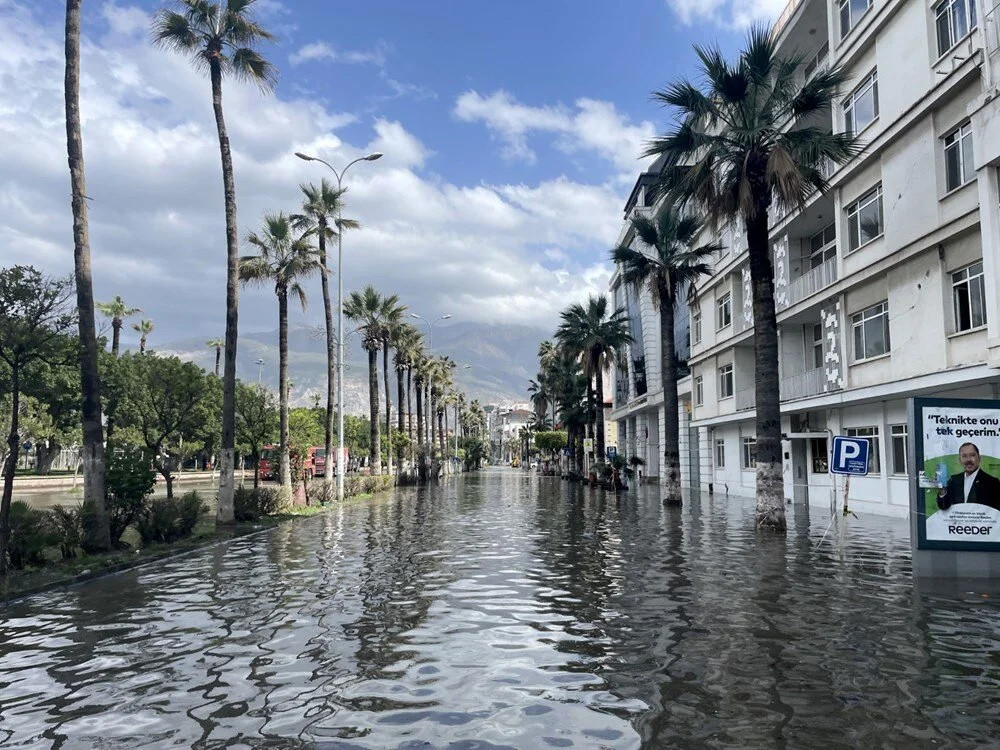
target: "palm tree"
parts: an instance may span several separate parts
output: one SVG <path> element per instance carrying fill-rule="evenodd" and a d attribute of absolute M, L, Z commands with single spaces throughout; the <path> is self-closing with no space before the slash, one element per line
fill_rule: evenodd
<path fill-rule="evenodd" d="M 222 350 L 225 343 L 223 339 L 217 338 L 206 341 L 206 345 L 215 350 L 215 377 L 218 378 Z"/>
<path fill-rule="evenodd" d="M 612 251 L 611 259 L 620 266 L 623 283 L 632 285 L 637 291 L 646 286 L 659 313 L 661 345 L 661 375 L 664 398 L 664 463 L 666 474 L 666 505 L 680 505 L 682 501 L 680 475 L 678 364 L 674 339 L 674 314 L 681 294 L 692 289 L 699 279 L 711 273 L 710 257 L 721 249 L 717 243 L 695 246 L 703 222 L 691 216 L 683 216 L 668 204 L 664 204 L 654 218 L 639 214 L 632 219 L 631 226 L 648 253 L 621 244 Z"/>
<path fill-rule="evenodd" d="M 646 154 L 666 156 L 663 188 L 673 203 L 690 205 L 705 214 L 714 226 L 731 221 L 742 221 L 746 231 L 753 300 L 755 367 L 757 463 L 757 526 L 782 531 L 786 528 L 782 472 L 778 340 L 769 234 L 769 209 L 776 204 L 781 208 L 801 206 L 812 191 L 829 189 L 821 170 L 824 160 L 842 163 L 858 152 L 858 143 L 851 134 L 829 132 L 831 103 L 848 76 L 839 65 L 818 72 L 799 87 L 796 77 L 803 60 L 778 56 L 775 38 L 768 27 L 754 26 L 748 33 L 745 48 L 735 63 L 727 62 L 718 48 L 697 48 L 705 89 L 681 79 L 653 96 L 679 112 L 678 126 L 650 143 Z M 826 119 L 827 127 L 814 125 L 822 119 Z"/>
<path fill-rule="evenodd" d="M 112 328 L 112 355 L 117 358 L 119 354 L 120 344 L 120 333 L 125 319 L 134 316 L 135 314 L 143 312 L 140 308 L 134 308 L 128 307 L 120 296 L 116 296 L 109 302 L 97 302 L 97 309 L 106 317 L 111 318 Z"/>
<path fill-rule="evenodd" d="M 389 360 L 389 351 L 397 329 L 402 323 L 402 319 L 407 307 L 400 304 L 398 295 L 393 294 L 383 298 L 380 316 L 382 323 L 382 329 L 381 340 L 383 352 L 383 379 L 386 415 L 386 428 L 385 432 L 387 444 L 387 473 L 393 473 L 393 455 L 391 413 L 391 391 L 388 374 Z"/>
<path fill-rule="evenodd" d="M 297 229 L 309 231 L 318 237 L 319 259 L 323 269 L 321 280 L 325 322 L 325 333 L 327 353 L 327 395 L 325 429 L 325 449 L 327 458 L 324 465 L 324 480 L 333 481 L 333 442 L 335 390 L 336 338 L 329 284 L 330 271 L 327 260 L 326 240 L 336 237 L 337 231 L 333 228 L 338 225 L 338 217 L 342 209 L 342 198 L 347 189 L 336 189 L 324 178 L 319 185 L 307 184 L 299 185 L 304 197 L 301 214 L 293 215 L 292 219 Z M 343 228 L 359 228 L 359 223 L 348 219 L 339 219 L 339 226 Z"/>
<path fill-rule="evenodd" d="M 367 285 L 363 290 L 351 292 L 344 304 L 344 314 L 351 320 L 357 323 L 362 336 L 362 345 L 368 355 L 369 385 L 370 431 L 369 462 L 373 474 L 381 474 L 381 450 L 379 412 L 378 375 L 378 353 L 381 348 L 383 339 L 383 325 L 382 314 L 384 307 L 384 301 L 382 297 L 372 285 Z"/>
<path fill-rule="evenodd" d="M 545 383 L 546 378 L 544 374 L 540 372 L 535 378 L 529 381 L 528 391 L 536 416 L 543 417 L 547 411 L 550 401 L 550 394 Z"/>
<path fill-rule="evenodd" d="M 146 349 L 147 337 L 154 329 L 154 325 L 152 321 L 147 319 L 143 319 L 138 323 L 133 324 L 133 329 L 140 334 L 140 354 L 144 354 Z"/>
<path fill-rule="evenodd" d="M 583 364 L 588 380 L 588 405 L 596 427 L 594 431 L 596 438 L 595 445 L 597 461 L 605 460 L 603 372 L 610 359 L 627 344 L 632 342 L 625 310 L 620 308 L 609 314 L 607 295 L 602 295 L 595 297 L 591 296 L 586 305 L 575 303 L 561 313 L 563 322 L 557 332 L 557 338 L 565 349 L 579 358 Z M 593 405 L 595 391 L 597 404 Z M 591 380 L 595 383 L 591 391 Z"/>
<path fill-rule="evenodd" d="M 82 401 L 82 433 L 83 439 L 82 462 L 84 474 L 84 503 L 92 519 L 84 528 L 84 542 L 86 549 L 107 550 L 111 547 L 108 517 L 105 504 L 105 456 L 96 329 L 86 197 L 86 188 L 80 105 L 80 40 L 81 0 L 67 0 L 65 27 L 65 102 L 68 162 L 71 180 L 71 199 L 73 222 L 75 288 L 77 297 Z"/>
<path fill-rule="evenodd" d="M 279 327 L 279 381 L 280 479 L 282 486 L 291 491 L 288 412 L 289 404 L 288 355 L 288 294 L 295 295 L 304 311 L 307 304 L 306 294 L 301 284 L 303 280 L 322 271 L 316 249 L 311 245 L 309 236 L 295 235 L 290 218 L 281 212 L 275 214 L 265 214 L 261 233 L 249 233 L 247 243 L 258 250 L 258 255 L 240 257 L 239 272 L 241 281 L 248 284 L 273 284 L 278 301 Z"/>
<path fill-rule="evenodd" d="M 218 523 L 234 523 L 233 493 L 235 489 L 235 404 L 238 325 L 239 249 L 235 183 L 230 142 L 225 122 L 222 99 L 222 81 L 225 74 L 256 83 L 262 90 L 271 91 L 276 81 L 276 70 L 253 48 L 260 43 L 274 38 L 252 18 L 255 0 L 226 0 L 225 4 L 208 0 L 178 0 L 179 12 L 162 9 L 154 18 L 153 41 L 160 46 L 190 56 L 196 67 L 208 71 L 211 84 L 213 106 L 221 154 L 226 222 L 226 245 L 227 251 L 225 355 L 220 460 L 220 480 L 217 513 Z"/>
<path fill-rule="evenodd" d="M 404 377 L 412 372 L 412 360 L 421 341 L 421 333 L 412 325 L 405 323 L 400 323 L 395 329 L 393 336 L 392 344 L 395 350 L 394 361 L 397 377 L 397 428 L 400 433 L 406 432 L 412 449 L 412 411 L 410 407 L 410 395 L 409 380 L 404 384 Z M 402 471 L 402 455 L 400 452 L 397 473 Z M 404 421 L 404 403 L 406 407 Z"/>

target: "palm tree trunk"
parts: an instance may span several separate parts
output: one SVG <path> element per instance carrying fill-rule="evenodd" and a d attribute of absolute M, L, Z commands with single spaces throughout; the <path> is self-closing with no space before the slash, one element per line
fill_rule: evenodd
<path fill-rule="evenodd" d="M 326 240 L 327 227 L 325 219 L 320 221 L 318 243 L 321 268 L 321 285 L 325 320 L 327 359 L 327 401 L 326 405 L 324 481 L 331 482 L 333 478 L 333 459 L 334 455 L 333 438 L 335 390 L 335 377 L 336 349 L 331 299 L 329 285 L 329 271 L 327 267 Z"/>
<path fill-rule="evenodd" d="M 220 361 L 221 355 L 221 347 L 216 346 L 215 369 L 215 377 L 218 378 L 219 376 Z"/>
<path fill-rule="evenodd" d="M 112 322 L 112 327 L 113 331 L 112 338 L 112 355 L 116 358 L 118 358 L 120 350 L 120 334 L 123 323 L 121 319 L 116 317 Z"/>
<path fill-rule="evenodd" d="M 260 469 L 259 467 L 260 457 L 258 452 L 254 457 L 254 473 L 253 488 L 258 490 L 260 479 Z"/>
<path fill-rule="evenodd" d="M 6 572 L 7 551 L 10 537 L 10 510 L 11 506 L 15 471 L 20 448 L 19 431 L 20 386 L 19 379 L 19 368 L 15 366 L 12 370 L 11 377 L 11 387 L 12 407 L 10 424 L 11 428 L 7 438 L 8 452 L 4 464 L 2 500 L 0 500 L 0 574 Z"/>
<path fill-rule="evenodd" d="M 140 339 L 140 354 L 144 354 L 146 349 L 146 342 L 147 340 L 145 335 L 143 335 Z"/>
<path fill-rule="evenodd" d="M 604 397 L 603 368 L 601 364 L 601 358 L 598 354 L 595 358 L 594 364 L 596 388 L 595 430 L 596 434 L 595 448 L 596 452 L 596 463 L 606 462 L 604 416 Z"/>
<path fill-rule="evenodd" d="M 778 347 L 778 334 L 774 296 L 773 274 L 768 233 L 768 214 L 766 210 L 758 210 L 757 216 L 746 222 L 753 297 L 755 370 L 757 473 L 756 500 L 756 527 L 784 532 L 786 528 L 781 452 L 781 428 Z"/>
<path fill-rule="evenodd" d="M 393 448 L 391 418 L 391 389 L 388 377 L 389 349 L 389 343 L 387 339 L 383 341 L 383 380 L 386 411 L 386 426 L 385 435 L 387 450 L 387 455 L 386 474 L 393 474 Z"/>
<path fill-rule="evenodd" d="M 225 122 L 222 101 L 222 72 L 219 60 L 215 58 L 210 61 L 210 71 L 213 105 L 218 134 L 223 175 L 227 252 L 225 358 L 223 378 L 223 400 L 220 455 L 219 459 L 220 477 L 217 512 L 217 523 L 234 524 L 233 496 L 235 489 L 235 411 L 236 365 L 238 337 L 238 258 L 239 250 L 235 185 L 231 149 Z"/>
<path fill-rule="evenodd" d="M 595 427 L 594 390 L 593 377 L 587 377 L 587 414 L 585 422 L 585 431 L 581 437 L 594 439 Z M 586 459 L 585 451 L 582 458 Z M 587 463 L 584 459 L 583 464 Z"/>
<path fill-rule="evenodd" d="M 378 375 L 378 346 L 368 349 L 369 367 L 370 427 L 370 441 L 369 458 L 370 470 L 373 475 L 381 473 L 381 456 L 379 410 Z"/>
<path fill-rule="evenodd" d="M 82 461 L 84 476 L 84 505 L 88 508 L 90 520 L 84 527 L 84 545 L 86 549 L 107 550 L 111 547 L 109 524 L 105 504 L 105 454 L 102 422 L 100 384 L 86 198 L 85 173 L 79 98 L 80 62 L 80 28 L 81 0 L 67 0 L 65 31 L 65 100 L 68 160 L 72 192 L 75 285 L 77 298 L 82 402 L 82 428 L 83 438 Z"/>
<path fill-rule="evenodd" d="M 435 418 L 436 410 L 437 406 L 432 387 L 428 389 L 429 394 L 428 399 L 427 411 L 429 424 L 429 450 L 432 460 L 436 447 L 436 441 Z"/>
<path fill-rule="evenodd" d="M 444 415 L 445 409 L 436 403 L 435 405 L 437 409 L 438 435 L 439 446 L 442 462 L 446 455 L 444 432 L 443 424 L 444 422 Z"/>
<path fill-rule="evenodd" d="M 397 426 L 399 435 L 405 434 L 404 415 L 403 411 L 404 399 L 404 373 L 402 368 L 396 367 L 397 377 Z M 397 474 L 401 473 L 403 460 L 403 450 L 400 448 L 397 454 Z"/>
<path fill-rule="evenodd" d="M 409 455 L 410 453 L 411 472 L 415 466 L 415 456 L 416 458 L 415 445 L 414 414 L 412 407 L 412 364 L 407 369 L 406 395 L 407 413 L 407 435 L 409 440 L 410 448 Z"/>
<path fill-rule="evenodd" d="M 669 294 L 665 284 L 661 282 L 659 291 L 659 311 L 661 335 L 661 376 L 664 402 L 664 464 L 666 476 L 666 493 L 663 504 L 677 506 L 682 504 L 679 448 L 680 432 L 678 410 L 678 391 L 676 355 L 673 331 L 674 327 L 674 310 L 672 298 Z"/>
<path fill-rule="evenodd" d="M 280 456 L 280 483 L 290 494 L 292 487 L 290 459 L 288 413 L 289 407 L 288 362 L 288 306 L 287 289 L 282 288 L 278 293 L 279 319 L 279 406 Z"/>
<path fill-rule="evenodd" d="M 416 437 L 418 453 L 422 453 L 425 443 L 424 435 L 425 425 L 424 420 L 423 385 L 418 376 L 416 384 L 416 413 L 417 417 L 416 430 Z"/>

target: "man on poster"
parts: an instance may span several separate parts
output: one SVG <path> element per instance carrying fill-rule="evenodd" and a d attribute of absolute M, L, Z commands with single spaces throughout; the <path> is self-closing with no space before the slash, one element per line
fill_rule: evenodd
<path fill-rule="evenodd" d="M 951 476 L 946 486 L 938 489 L 937 506 L 944 511 L 956 504 L 965 503 L 975 503 L 987 506 L 1000 511 L 1000 480 L 980 469 L 981 458 L 978 445 L 967 441 L 959 447 L 959 460 L 963 467 L 964 471 Z"/>

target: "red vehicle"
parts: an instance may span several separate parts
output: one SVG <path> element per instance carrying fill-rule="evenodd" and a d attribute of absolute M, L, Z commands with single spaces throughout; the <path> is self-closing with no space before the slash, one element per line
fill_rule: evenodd
<path fill-rule="evenodd" d="M 259 462 L 259 475 L 262 480 L 270 480 L 274 478 L 280 459 L 280 447 L 273 445 L 266 445 L 261 451 Z"/>
<path fill-rule="evenodd" d="M 313 473 L 313 478 L 319 478 L 324 476 L 326 460 L 326 452 L 324 447 L 317 447 L 313 449 L 313 457 L 312 461 Z M 337 475 L 338 468 L 336 460 L 334 460 L 333 475 Z M 345 446 L 344 451 L 345 458 L 349 454 Z"/>

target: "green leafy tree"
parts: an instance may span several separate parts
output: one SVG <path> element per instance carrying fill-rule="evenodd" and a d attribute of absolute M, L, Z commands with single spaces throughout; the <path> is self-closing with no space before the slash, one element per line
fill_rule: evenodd
<path fill-rule="evenodd" d="M 297 408 L 291 410 L 289 414 L 289 472 L 293 482 L 305 481 L 309 478 L 305 469 L 305 465 L 310 449 L 323 443 L 325 429 L 323 423 L 324 411 L 312 408 Z"/>
<path fill-rule="evenodd" d="M 153 40 L 160 46 L 189 56 L 197 68 L 208 71 L 211 84 L 212 99 L 221 155 L 225 206 L 227 263 L 225 358 L 223 381 L 223 405 L 220 462 L 220 480 L 217 521 L 226 524 L 234 523 L 233 493 L 235 489 L 235 408 L 238 323 L 239 249 L 235 181 L 230 143 L 223 110 L 222 79 L 227 75 L 255 83 L 264 91 L 270 91 L 276 83 L 276 69 L 255 49 L 260 43 L 273 40 L 273 36 L 253 19 L 255 0 L 225 0 L 225 4 L 208 0 L 180 0 L 176 4 L 178 11 L 163 9 L 157 13 L 153 27 Z"/>
<path fill-rule="evenodd" d="M 697 281 L 711 273 L 710 260 L 722 247 L 716 243 L 697 245 L 697 239 L 702 229 L 702 222 L 693 216 L 683 216 L 668 204 L 664 204 L 653 218 L 637 214 L 630 223 L 643 249 L 634 249 L 626 245 L 617 246 L 611 253 L 612 260 L 620 266 L 622 282 L 633 286 L 637 292 L 647 288 L 659 313 L 661 346 L 661 376 L 664 401 L 664 463 L 666 474 L 666 488 L 665 505 L 681 505 L 680 440 L 678 381 L 679 364 L 674 341 L 674 316 L 681 295 L 694 288 Z"/>
<path fill-rule="evenodd" d="M 272 393 L 260 384 L 248 384 L 238 381 L 236 409 L 237 442 L 242 453 L 250 456 L 254 469 L 254 489 L 260 486 L 259 463 L 263 447 L 273 442 L 278 431 L 279 424 L 277 403 Z"/>

